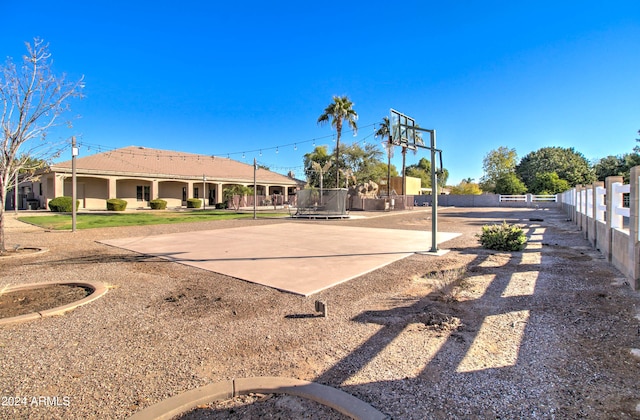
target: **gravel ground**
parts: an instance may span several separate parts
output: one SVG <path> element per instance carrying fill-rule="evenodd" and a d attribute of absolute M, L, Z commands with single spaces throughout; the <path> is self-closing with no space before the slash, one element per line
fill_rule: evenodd
<path fill-rule="evenodd" d="M 96 240 L 271 223 L 312 223 L 422 230 L 431 228 L 428 210 L 343 221 L 250 220 L 86 230 L 74 233 L 18 228 L 7 228 L 8 243 L 50 248 L 48 254 L 2 261 L 0 286 L 46 281 L 101 280 L 112 287 L 103 298 L 61 316 L 0 328 L 1 418 L 66 419 L 118 419 L 185 391 L 218 381 L 251 376 L 282 376 L 314 381 L 342 389 L 396 419 L 503 418 L 640 418 L 640 360 L 630 350 L 640 348 L 640 297 L 560 212 L 553 210 L 453 208 L 440 210 L 439 229 L 463 234 L 441 246 L 452 251 L 442 257 L 414 255 L 310 297 L 295 296 L 220 275 L 98 244 Z M 526 227 L 530 242 L 523 252 L 501 253 L 480 249 L 475 235 L 485 223 L 518 222 Z M 315 299 L 327 300 L 330 318 L 313 318 Z"/>

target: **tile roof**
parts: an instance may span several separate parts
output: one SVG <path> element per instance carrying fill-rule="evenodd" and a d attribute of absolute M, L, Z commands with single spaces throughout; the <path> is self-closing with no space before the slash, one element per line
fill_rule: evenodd
<path fill-rule="evenodd" d="M 80 173 L 99 173 L 107 175 L 122 175 L 164 178 L 202 179 L 203 174 L 211 181 L 215 180 L 253 182 L 253 165 L 240 162 L 227 158 L 156 149 L 134 146 L 129 146 L 76 159 L 76 170 Z M 257 181 L 263 183 L 272 183 L 286 185 L 294 185 L 299 181 L 278 173 L 258 168 L 256 175 Z M 51 165 L 51 171 L 71 171 L 72 160 Z"/>

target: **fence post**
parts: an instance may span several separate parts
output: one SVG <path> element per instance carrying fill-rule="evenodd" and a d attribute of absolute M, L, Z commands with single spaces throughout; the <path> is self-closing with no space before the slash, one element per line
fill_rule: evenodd
<path fill-rule="evenodd" d="M 594 187 L 591 183 L 590 185 L 585 185 L 584 189 L 585 205 L 584 209 L 585 215 L 585 227 L 584 236 L 588 240 L 594 245 L 594 236 L 593 229 L 595 225 L 593 207 L 593 197 Z"/>
<path fill-rule="evenodd" d="M 640 208 L 639 204 L 640 196 L 640 166 L 634 166 L 630 172 L 630 195 L 629 206 L 630 210 L 629 225 L 629 260 L 631 267 L 632 287 L 636 290 L 640 290 L 640 257 L 639 253 L 640 249 L 640 236 L 639 218 Z"/>
<path fill-rule="evenodd" d="M 596 221 L 600 221 L 605 222 L 605 208 L 601 207 L 606 205 L 605 204 L 606 189 L 604 187 L 604 182 L 600 181 L 594 183 L 594 217 Z"/>
<path fill-rule="evenodd" d="M 583 219 L 582 215 L 583 211 L 583 196 L 582 192 L 583 188 L 582 184 L 577 184 L 575 188 L 576 194 L 576 221 L 575 219 L 576 224 L 581 232 L 583 229 Z"/>
<path fill-rule="evenodd" d="M 597 208 L 597 189 L 601 182 L 596 182 L 588 186 L 587 195 L 587 201 L 589 208 L 587 209 L 588 233 L 588 239 L 594 247 L 597 243 Z"/>
<path fill-rule="evenodd" d="M 612 261 L 613 239 L 612 232 L 615 226 L 614 219 L 617 217 L 621 217 L 615 214 L 614 197 L 613 191 L 614 187 L 613 183 L 621 183 L 624 179 L 620 176 L 610 176 L 605 179 L 606 197 L 605 195 L 606 207 L 606 229 L 608 238 L 607 242 L 609 245 L 606 251 L 607 260 L 611 263 Z"/>
<path fill-rule="evenodd" d="M 573 212 L 573 220 L 575 224 L 579 227 L 579 200 L 580 194 L 579 192 L 580 184 L 578 184 L 574 187 L 573 192 L 573 203 L 574 207 Z"/>

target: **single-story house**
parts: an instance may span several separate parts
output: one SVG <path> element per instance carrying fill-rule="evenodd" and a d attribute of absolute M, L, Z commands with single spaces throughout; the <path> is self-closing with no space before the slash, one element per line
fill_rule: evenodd
<path fill-rule="evenodd" d="M 188 198 L 204 198 L 206 206 L 223 202 L 223 190 L 229 186 L 238 185 L 254 187 L 254 165 L 236 161 L 228 158 L 154 149 L 144 147 L 130 146 L 76 159 L 76 191 L 80 209 L 106 209 L 106 201 L 114 197 L 128 201 L 127 208 L 144 208 L 149 206 L 149 201 L 158 198 L 166 200 L 168 207 L 185 206 Z M 36 181 L 19 184 L 19 208 L 47 208 L 47 203 L 56 196 L 72 196 L 72 160 L 54 164 L 42 171 Z M 283 196 L 283 201 L 287 202 L 305 182 L 258 167 L 255 173 L 258 196 Z"/>

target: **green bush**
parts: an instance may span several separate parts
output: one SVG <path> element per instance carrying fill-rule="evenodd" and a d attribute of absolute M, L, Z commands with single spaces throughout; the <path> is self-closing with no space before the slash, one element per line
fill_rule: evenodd
<path fill-rule="evenodd" d="M 155 199 L 150 201 L 150 205 L 151 209 L 162 210 L 166 209 L 167 205 L 167 201 L 165 200 L 159 199 Z"/>
<path fill-rule="evenodd" d="M 202 200 L 194 198 L 190 198 L 188 199 L 187 200 L 187 208 L 200 208 L 202 205 Z"/>
<path fill-rule="evenodd" d="M 216 209 L 226 209 L 228 208 L 228 204 L 227 202 L 224 202 L 220 203 L 216 203 L 215 206 Z"/>
<path fill-rule="evenodd" d="M 73 201 L 72 197 L 66 196 L 61 196 L 53 199 L 48 203 L 49 209 L 53 212 L 73 212 L 72 205 Z M 76 210 L 79 206 L 79 200 L 76 200 Z"/>
<path fill-rule="evenodd" d="M 115 198 L 113 199 L 108 199 L 107 202 L 107 210 L 112 211 L 123 211 L 125 210 L 127 205 L 127 201 L 121 199 Z"/>
<path fill-rule="evenodd" d="M 482 235 L 477 235 L 481 244 L 484 248 L 501 251 L 520 251 L 524 249 L 527 239 L 522 228 L 520 226 L 507 224 L 505 220 L 501 225 L 486 225 L 482 227 Z"/>

